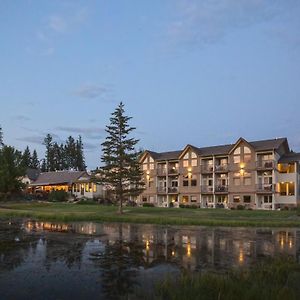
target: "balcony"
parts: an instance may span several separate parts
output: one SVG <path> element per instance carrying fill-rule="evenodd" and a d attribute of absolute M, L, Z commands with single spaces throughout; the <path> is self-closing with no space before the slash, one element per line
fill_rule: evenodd
<path fill-rule="evenodd" d="M 176 175 L 178 175 L 179 171 L 178 168 L 174 167 L 170 168 L 169 167 L 168 174 L 169 176 Z"/>
<path fill-rule="evenodd" d="M 157 189 L 157 193 L 160 194 L 166 194 L 167 192 L 167 188 L 165 187 L 158 187 Z"/>
<path fill-rule="evenodd" d="M 168 187 L 168 193 L 171 194 L 177 194 L 179 189 L 177 188 L 179 187 Z"/>
<path fill-rule="evenodd" d="M 211 164 L 203 164 L 205 165 L 201 165 L 201 173 L 212 173 L 213 171 L 213 165 Z"/>
<path fill-rule="evenodd" d="M 220 173 L 224 172 L 228 172 L 228 164 L 227 163 L 225 164 L 216 165 L 215 168 L 215 172 L 219 172 Z"/>
<path fill-rule="evenodd" d="M 275 164 L 274 161 L 275 160 L 258 160 L 257 162 L 256 160 L 256 165 L 257 169 L 258 169 L 264 170 L 273 169 Z"/>
<path fill-rule="evenodd" d="M 256 188 L 257 193 L 271 193 L 275 192 L 275 185 L 271 184 L 258 184 L 257 183 Z"/>
<path fill-rule="evenodd" d="M 213 193 L 213 186 L 203 185 L 201 187 L 201 192 L 204 193 Z"/>
<path fill-rule="evenodd" d="M 216 185 L 215 188 L 215 193 L 228 193 L 228 185 Z"/>
<path fill-rule="evenodd" d="M 166 176 L 166 172 L 167 174 L 166 170 L 167 169 L 157 169 L 157 176 Z"/>

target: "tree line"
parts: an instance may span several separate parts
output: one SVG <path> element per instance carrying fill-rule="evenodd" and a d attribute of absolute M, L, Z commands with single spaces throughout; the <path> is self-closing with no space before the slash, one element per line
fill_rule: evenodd
<path fill-rule="evenodd" d="M 86 169 L 84 153 L 84 148 L 81 136 L 79 136 L 76 140 L 71 136 L 69 136 L 65 143 L 59 144 L 53 140 L 53 138 L 49 133 L 45 138 L 43 143 L 46 147 L 45 158 L 39 160 L 37 152 L 35 149 L 31 152 L 29 146 L 26 147 L 24 151 L 20 151 L 11 146 L 4 144 L 2 127 L 0 125 L 0 194 L 8 194 L 18 192 L 23 187 L 20 179 L 25 175 L 28 168 L 39 169 L 43 172 L 61 170 L 77 170 L 82 171 Z"/>

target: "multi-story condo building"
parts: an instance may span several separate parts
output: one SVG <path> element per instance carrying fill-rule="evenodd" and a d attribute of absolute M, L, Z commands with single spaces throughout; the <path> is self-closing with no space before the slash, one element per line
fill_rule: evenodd
<path fill-rule="evenodd" d="M 281 138 L 249 142 L 242 137 L 234 144 L 200 148 L 188 144 L 183 150 L 159 153 L 146 150 L 140 160 L 146 185 L 144 192 L 137 199 L 138 204 L 152 203 L 156 206 L 165 207 L 184 205 L 196 205 L 203 208 L 214 208 L 218 207 L 235 208 L 240 205 L 250 209 L 275 209 L 287 207 L 295 207 L 300 204 L 300 170 L 299 166 L 300 158 L 300 153 L 294 153 L 290 149 L 286 138 Z"/>

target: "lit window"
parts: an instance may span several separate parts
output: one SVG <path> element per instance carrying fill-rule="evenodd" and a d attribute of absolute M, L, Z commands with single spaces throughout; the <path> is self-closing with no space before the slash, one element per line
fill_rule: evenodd
<path fill-rule="evenodd" d="M 182 201 L 183 203 L 187 203 L 189 200 L 189 196 L 182 196 Z"/>
<path fill-rule="evenodd" d="M 198 165 L 197 158 L 196 159 L 192 159 L 191 162 L 192 167 L 193 166 L 197 166 Z"/>
<path fill-rule="evenodd" d="M 93 191 L 94 193 L 97 192 L 97 186 L 94 182 L 93 187 Z"/>
<path fill-rule="evenodd" d="M 151 169 L 149 170 L 154 170 L 154 163 L 150 163 L 149 168 Z"/>
<path fill-rule="evenodd" d="M 183 167 L 188 167 L 189 165 L 189 161 L 187 160 L 183 160 Z"/>
<path fill-rule="evenodd" d="M 233 199 L 234 204 L 235 203 L 239 203 L 240 201 L 240 196 L 234 196 Z"/>
<path fill-rule="evenodd" d="M 197 158 L 197 155 L 193 152 L 191 152 L 191 157 L 192 159 Z"/>
<path fill-rule="evenodd" d="M 251 152 L 250 148 L 245 146 L 244 149 L 244 160 L 242 160 L 246 163 L 250 162 L 251 160 Z"/>
<path fill-rule="evenodd" d="M 233 159 L 234 163 L 240 163 L 241 161 L 241 148 L 239 147 L 237 148 L 236 148 L 233 155 Z"/>

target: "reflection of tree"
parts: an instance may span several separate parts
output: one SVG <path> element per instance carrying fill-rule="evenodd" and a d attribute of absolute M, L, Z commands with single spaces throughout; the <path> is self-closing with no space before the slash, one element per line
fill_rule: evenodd
<path fill-rule="evenodd" d="M 65 237 L 60 235 L 55 237 L 47 236 L 47 247 L 45 261 L 45 265 L 47 269 L 50 269 L 51 263 L 61 261 L 69 268 L 76 264 L 80 267 L 81 263 L 82 256 L 82 252 L 87 240 L 83 239 L 78 240 L 71 237 L 63 238 Z"/>
<path fill-rule="evenodd" d="M 38 241 L 38 238 L 27 234 L 20 229 L 20 224 L 18 223 L 9 224 L 8 222 L 0 222 L 0 272 L 14 269 L 22 264 L 28 256 L 29 250 L 31 247 L 35 247 Z"/>
<path fill-rule="evenodd" d="M 111 244 L 108 240 L 104 249 L 105 250 L 98 253 L 92 253 L 90 259 L 94 262 L 95 266 L 101 270 L 101 281 L 103 293 L 107 299 L 114 299 L 127 298 L 128 295 L 133 292 L 134 285 L 136 285 L 137 268 L 144 264 L 142 245 L 137 245 L 133 242 L 124 242 L 122 238 L 122 226 L 120 223 L 119 228 L 119 238 Z"/>

